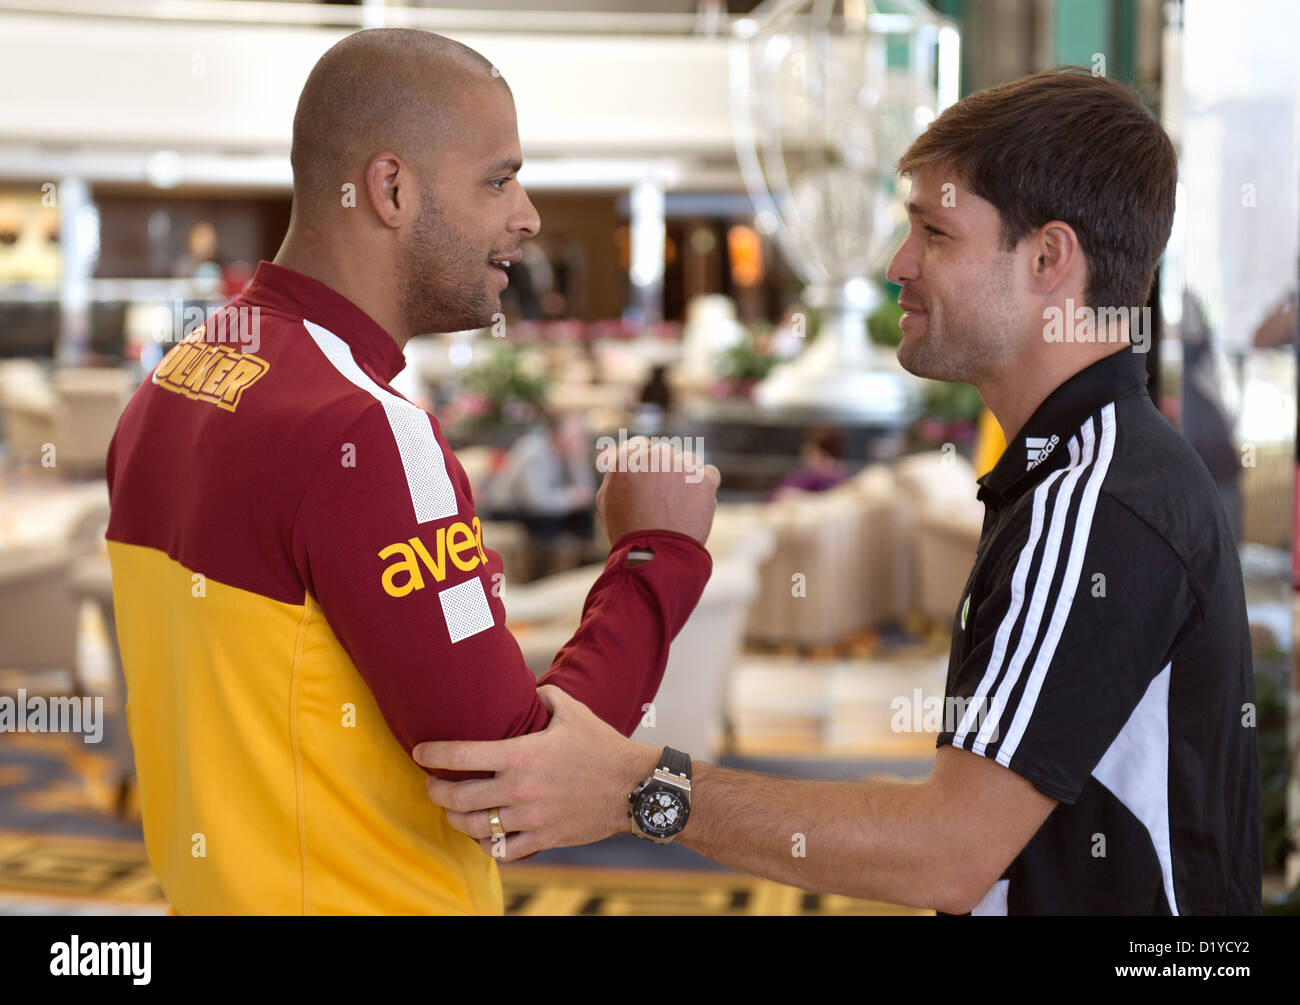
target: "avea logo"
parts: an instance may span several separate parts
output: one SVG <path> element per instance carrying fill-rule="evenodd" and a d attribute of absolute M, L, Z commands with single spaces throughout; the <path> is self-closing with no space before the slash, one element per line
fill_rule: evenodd
<path fill-rule="evenodd" d="M 462 521 L 438 529 L 433 544 L 433 551 L 418 537 L 391 544 L 378 553 L 378 558 L 387 559 L 397 556 L 398 560 L 385 567 L 381 576 L 382 587 L 388 595 L 399 598 L 425 587 L 424 569 L 439 583 L 447 577 L 448 561 L 457 569 L 468 573 L 488 561 L 482 545 L 482 532 L 480 520 L 475 516 L 469 526 Z"/>

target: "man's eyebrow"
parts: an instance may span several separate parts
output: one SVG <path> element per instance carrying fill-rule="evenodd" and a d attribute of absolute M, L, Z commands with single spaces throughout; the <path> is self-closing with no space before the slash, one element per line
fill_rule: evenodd
<path fill-rule="evenodd" d="M 484 174 L 494 174 L 502 172 L 513 173 L 518 173 L 522 166 L 522 161 L 515 158 L 506 158 L 493 163 L 484 170 Z"/>
<path fill-rule="evenodd" d="M 908 213 L 914 215 L 924 215 L 931 211 L 929 207 L 922 203 L 910 199 L 905 203 L 905 207 Z"/>

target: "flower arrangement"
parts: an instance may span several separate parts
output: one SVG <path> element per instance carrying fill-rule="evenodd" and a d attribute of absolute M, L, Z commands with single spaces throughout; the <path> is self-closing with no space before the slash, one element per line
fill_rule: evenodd
<path fill-rule="evenodd" d="M 719 356 L 720 379 L 710 388 L 713 398 L 751 398 L 755 386 L 769 375 L 771 371 L 779 361 L 772 351 L 770 339 L 748 332 L 744 338 Z"/>
<path fill-rule="evenodd" d="M 545 404 L 548 382 L 546 376 L 536 370 L 526 349 L 510 344 L 501 344 L 483 362 L 473 366 L 464 376 L 462 393 L 455 400 L 452 410 L 456 419 L 468 426 L 481 428 L 508 425 L 521 425 L 536 421 L 541 415 Z"/>
<path fill-rule="evenodd" d="M 982 406 L 980 395 L 972 385 L 952 382 L 928 381 L 925 390 L 924 415 L 916 420 L 907 431 L 908 446 L 913 450 L 935 449 L 946 443 L 952 443 L 964 454 L 968 454 L 974 445 L 977 423 Z"/>

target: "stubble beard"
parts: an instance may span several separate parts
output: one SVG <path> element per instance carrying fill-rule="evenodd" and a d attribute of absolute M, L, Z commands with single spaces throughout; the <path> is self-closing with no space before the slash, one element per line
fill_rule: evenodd
<path fill-rule="evenodd" d="M 988 274 L 984 296 L 976 303 L 964 302 L 963 309 L 949 317 L 931 302 L 925 331 L 917 335 L 906 336 L 899 346 L 897 356 L 904 369 L 917 376 L 929 379 L 977 384 L 985 377 L 1005 367 L 1013 353 L 1017 338 L 1014 328 L 1011 275 L 1012 258 L 1004 253 Z"/>
<path fill-rule="evenodd" d="M 405 255 L 405 261 L 399 284 L 402 315 L 412 335 L 468 330 L 491 325 L 493 314 L 500 310 L 499 298 L 486 287 L 487 252 L 480 253 L 466 238 L 450 226 L 435 205 L 432 193 L 427 191 L 421 194 L 421 205 Z"/>

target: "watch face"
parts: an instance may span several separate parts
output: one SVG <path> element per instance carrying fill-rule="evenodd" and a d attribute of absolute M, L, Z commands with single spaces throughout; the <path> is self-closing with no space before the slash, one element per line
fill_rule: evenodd
<path fill-rule="evenodd" d="M 686 804 L 681 794 L 665 787 L 651 789 L 640 796 L 637 800 L 634 811 L 638 824 L 643 831 L 658 837 L 665 837 L 675 834 L 684 827 L 687 815 Z"/>

